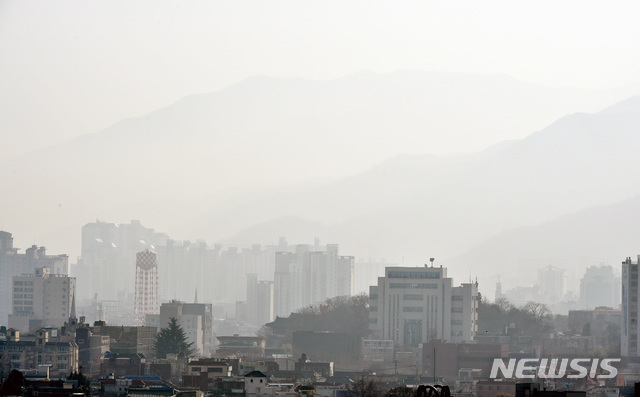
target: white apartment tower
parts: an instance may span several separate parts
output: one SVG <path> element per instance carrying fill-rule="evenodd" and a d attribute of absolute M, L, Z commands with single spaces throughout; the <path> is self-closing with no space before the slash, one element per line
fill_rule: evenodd
<path fill-rule="evenodd" d="M 17 329 L 23 332 L 29 332 L 41 327 L 62 327 L 69 318 L 71 313 L 71 305 L 75 292 L 76 282 L 75 278 L 66 275 L 52 274 L 49 268 L 36 268 L 34 273 L 13 277 L 13 312 L 9 317 L 9 327 Z"/>
<path fill-rule="evenodd" d="M 259 281 L 257 273 L 247 274 L 247 302 L 246 306 L 247 310 L 246 317 L 246 321 L 257 326 L 261 326 L 274 320 L 274 283 L 271 281 Z"/>
<path fill-rule="evenodd" d="M 622 304 L 621 345 L 621 356 L 626 357 L 639 357 L 639 352 L 638 348 L 639 342 L 638 324 L 639 314 L 639 300 L 638 287 L 639 279 L 638 264 L 640 261 L 640 255 L 638 255 L 638 260 L 634 263 L 629 256 L 622 263 Z"/>
<path fill-rule="evenodd" d="M 541 302 L 550 305 L 554 305 L 562 301 L 563 301 L 566 290 L 565 270 L 550 265 L 538 270 L 538 281 L 540 297 L 539 298 Z"/>
<path fill-rule="evenodd" d="M 612 266 L 589 266 L 586 270 L 584 275 L 580 283 L 580 300 L 581 308 L 590 310 L 600 306 L 611 307 L 617 309 L 620 303 L 620 287 L 621 283 L 619 277 L 615 276 Z"/>
<path fill-rule="evenodd" d="M 309 245 L 297 245 L 294 252 L 276 252 L 275 261 L 274 289 L 275 293 L 275 315 L 284 317 L 301 308 L 318 303 L 337 296 L 349 296 L 353 295 L 354 275 L 354 256 L 339 256 L 339 246 L 335 244 L 328 244 L 325 250 L 320 250 L 319 246 L 313 247 Z"/>
<path fill-rule="evenodd" d="M 477 331 L 478 287 L 477 282 L 464 284 L 458 287 L 452 287 L 453 280 L 447 277 L 447 268 L 428 266 L 423 267 L 386 267 L 384 277 L 378 277 L 378 286 L 370 286 L 370 328 L 373 338 L 384 340 L 393 340 L 397 346 L 416 346 L 434 339 L 446 340 L 452 342 L 465 342 L 473 340 Z"/>

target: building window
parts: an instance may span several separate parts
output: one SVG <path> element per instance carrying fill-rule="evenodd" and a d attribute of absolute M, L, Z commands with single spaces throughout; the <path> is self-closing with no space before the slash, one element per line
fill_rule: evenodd
<path fill-rule="evenodd" d="M 403 300 L 417 300 L 421 301 L 424 300 L 424 296 L 421 294 L 404 294 L 403 296 Z"/>
<path fill-rule="evenodd" d="M 394 289 L 409 289 L 407 288 L 416 289 L 436 289 L 438 288 L 438 284 L 432 283 L 389 283 L 389 288 Z"/>
<path fill-rule="evenodd" d="M 403 307 L 403 312 L 423 312 L 423 308 L 421 307 Z"/>

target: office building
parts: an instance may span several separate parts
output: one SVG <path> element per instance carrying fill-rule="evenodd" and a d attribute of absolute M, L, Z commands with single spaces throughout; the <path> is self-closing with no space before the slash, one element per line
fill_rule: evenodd
<path fill-rule="evenodd" d="M 452 342 L 471 342 L 477 332 L 478 282 L 463 284 L 458 287 L 453 287 L 453 280 L 447 277 L 447 269 L 442 267 L 424 267 L 389 267 L 385 269 L 385 277 L 378 277 L 378 286 L 370 286 L 370 330 L 372 339 L 393 340 L 396 346 L 414 346 L 434 340 L 446 340 Z"/>
<path fill-rule="evenodd" d="M 29 332 L 41 327 L 61 328 L 70 317 L 72 302 L 75 292 L 76 282 L 75 278 L 59 274 L 52 274 L 49 268 L 36 268 L 34 273 L 13 277 L 12 295 L 13 311 L 8 320 L 9 327 L 17 329 L 23 332 Z"/>
<path fill-rule="evenodd" d="M 9 314 L 12 312 L 13 277 L 25 274 L 32 274 L 36 268 L 49 268 L 51 274 L 69 274 L 68 255 L 46 255 L 46 247 L 39 247 L 34 245 L 27 249 L 24 254 L 18 253 L 19 249 L 14 247 L 12 234 L 5 231 L 0 231 L 0 324 L 7 324 Z"/>

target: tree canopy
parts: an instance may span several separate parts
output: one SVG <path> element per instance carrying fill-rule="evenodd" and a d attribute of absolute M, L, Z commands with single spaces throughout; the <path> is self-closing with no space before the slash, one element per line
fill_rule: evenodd
<path fill-rule="evenodd" d="M 368 335 L 369 329 L 369 317 L 368 296 L 363 294 L 352 296 L 340 296 L 328 299 L 325 302 L 304 308 L 298 311 L 299 316 L 305 319 L 305 322 L 308 329 L 312 330 L 345 333 L 352 333 L 362 336 Z"/>
<path fill-rule="evenodd" d="M 514 324 L 518 329 L 520 334 L 532 336 L 536 340 L 541 339 L 543 334 L 553 331 L 552 318 L 552 313 L 546 305 L 535 302 L 529 302 L 521 307 L 517 307 L 512 304 L 505 298 L 501 298 L 492 303 L 487 302 L 483 299 L 480 299 L 478 310 L 478 326 L 480 333 L 502 334 L 510 324 Z"/>
<path fill-rule="evenodd" d="M 166 327 L 161 329 L 156 338 L 154 345 L 155 350 L 158 358 L 166 358 L 168 354 L 175 354 L 180 358 L 185 358 L 190 357 L 193 353 L 193 342 L 188 343 L 186 333 L 178 323 L 176 319 L 172 317 Z"/>

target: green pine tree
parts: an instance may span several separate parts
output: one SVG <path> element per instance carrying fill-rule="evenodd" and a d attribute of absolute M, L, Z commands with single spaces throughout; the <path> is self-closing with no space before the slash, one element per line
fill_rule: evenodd
<path fill-rule="evenodd" d="M 161 329 L 156 338 L 154 345 L 155 350 L 158 358 L 166 358 L 167 354 L 176 354 L 180 358 L 185 358 L 189 357 L 194 353 L 192 348 L 193 342 L 187 343 L 186 333 L 178 323 L 176 319 L 172 317 L 167 327 Z"/>

